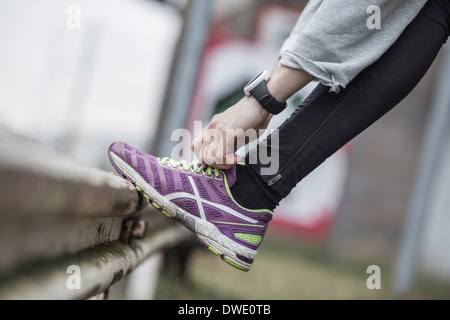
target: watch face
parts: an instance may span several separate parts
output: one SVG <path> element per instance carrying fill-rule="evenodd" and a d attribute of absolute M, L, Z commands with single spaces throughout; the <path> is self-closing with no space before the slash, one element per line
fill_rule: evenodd
<path fill-rule="evenodd" d="M 264 71 L 258 74 L 258 75 L 248 82 L 246 86 L 244 87 L 244 91 L 246 95 L 250 95 L 250 91 L 262 81 L 267 79 L 269 74 L 269 72 L 268 71 Z"/>

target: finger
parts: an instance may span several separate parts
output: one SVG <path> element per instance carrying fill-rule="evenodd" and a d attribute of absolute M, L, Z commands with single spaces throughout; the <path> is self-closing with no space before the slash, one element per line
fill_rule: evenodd
<path fill-rule="evenodd" d="M 204 164 L 211 166 L 213 166 L 213 165 L 215 161 L 215 156 L 213 143 L 209 143 L 203 148 L 202 153 L 202 158 L 201 162 Z"/>
<path fill-rule="evenodd" d="M 213 134 L 214 134 L 213 130 L 206 128 L 204 129 L 203 129 L 201 133 L 197 135 L 193 142 L 194 148 L 194 150 L 193 150 L 200 162 L 205 163 L 206 156 L 210 146 L 213 140 Z"/>
<path fill-rule="evenodd" d="M 206 134 L 208 137 L 209 142 L 207 146 L 203 152 L 203 158 L 207 165 L 213 166 L 217 167 L 224 163 L 223 162 L 222 141 L 223 141 L 221 132 L 217 129 L 208 129 L 208 132 Z"/>
<path fill-rule="evenodd" d="M 219 169 L 228 169 L 235 165 L 234 155 L 230 155 L 230 157 L 224 156 L 222 152 L 223 147 L 223 143 L 222 143 L 220 138 L 215 138 L 207 147 L 204 152 L 205 164 L 213 167 Z"/>
<path fill-rule="evenodd" d="M 209 151 L 210 154 L 215 156 L 215 161 L 209 165 L 219 169 L 228 169 L 234 166 L 241 158 L 241 157 L 234 154 L 233 146 L 234 144 L 234 130 L 227 129 L 224 136 L 221 131 L 216 133 L 210 147 L 212 150 Z"/>
<path fill-rule="evenodd" d="M 238 155 L 234 154 L 230 154 L 226 156 L 226 161 L 224 165 L 224 169 L 228 169 L 236 165 L 237 163 L 242 161 L 242 157 Z"/>
<path fill-rule="evenodd" d="M 206 147 L 206 144 L 203 144 L 203 142 L 200 133 L 194 140 L 191 144 L 191 148 L 198 160 L 199 159 L 201 162 L 202 152 L 204 147 Z"/>
<path fill-rule="evenodd" d="M 196 137 L 195 137 L 191 144 L 191 148 L 193 152 L 197 154 L 203 145 L 204 143 L 208 141 L 207 131 L 205 127 Z"/>
<path fill-rule="evenodd" d="M 225 161 L 226 149 L 227 149 L 226 144 L 226 140 L 224 136 L 220 130 L 216 130 L 214 137 L 214 142 L 212 143 L 212 147 L 214 147 L 215 162 L 214 163 L 215 165 L 220 167 L 222 165 L 227 161 Z"/>
<path fill-rule="evenodd" d="M 235 157 L 235 161 L 236 165 L 237 163 L 241 163 L 245 161 L 244 160 L 242 156 L 236 154 L 232 155 Z"/>
<path fill-rule="evenodd" d="M 234 154 L 231 154 L 226 156 L 226 160 L 225 163 L 220 165 L 216 164 L 212 165 L 214 167 L 218 169 L 224 170 L 229 169 L 236 165 L 238 162 L 242 162 L 242 157 L 238 155 Z"/>
<path fill-rule="evenodd" d="M 191 146 L 191 149 L 195 154 L 197 149 L 196 146 L 197 146 L 196 139 L 194 139 L 191 143 L 190 148 Z"/>

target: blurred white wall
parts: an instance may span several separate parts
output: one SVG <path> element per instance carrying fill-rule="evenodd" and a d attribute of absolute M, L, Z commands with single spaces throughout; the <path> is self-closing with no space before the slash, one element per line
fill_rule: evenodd
<path fill-rule="evenodd" d="M 161 105 L 173 53 L 182 25 L 181 15 L 170 6 L 155 1 L 133 0 L 1 0 L 0 8 L 0 125 L 68 152 L 80 160 L 95 165 L 100 165 L 105 162 L 106 148 L 115 140 L 122 140 L 146 150 L 155 128 Z"/>

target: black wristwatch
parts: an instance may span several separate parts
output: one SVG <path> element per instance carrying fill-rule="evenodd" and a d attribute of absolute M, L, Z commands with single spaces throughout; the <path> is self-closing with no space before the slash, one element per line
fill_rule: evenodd
<path fill-rule="evenodd" d="M 287 104 L 279 102 L 276 98 L 272 96 L 267 87 L 267 81 L 269 77 L 269 71 L 263 71 L 249 82 L 244 88 L 244 93 L 248 96 L 252 95 L 260 104 L 266 110 L 275 115 L 280 113 L 286 108 Z"/>

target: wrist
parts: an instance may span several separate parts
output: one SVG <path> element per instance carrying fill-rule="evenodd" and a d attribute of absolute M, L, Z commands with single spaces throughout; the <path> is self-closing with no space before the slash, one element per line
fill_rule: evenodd
<path fill-rule="evenodd" d="M 246 110 L 251 110 L 254 115 L 259 117 L 263 120 L 265 120 L 269 118 L 271 114 L 268 110 L 264 109 L 258 101 L 252 96 L 244 96 L 246 97 L 242 98 L 241 102 Z"/>

